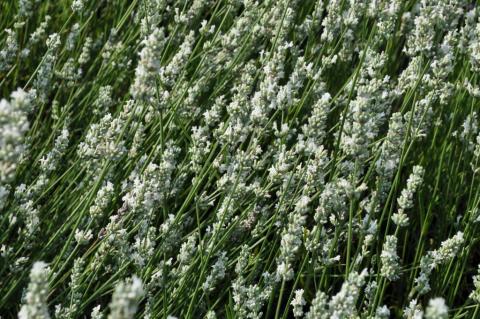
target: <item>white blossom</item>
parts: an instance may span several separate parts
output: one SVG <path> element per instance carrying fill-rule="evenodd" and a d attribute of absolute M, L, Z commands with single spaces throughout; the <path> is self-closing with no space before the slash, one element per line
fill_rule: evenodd
<path fill-rule="evenodd" d="M 48 309 L 47 298 L 49 293 L 48 280 L 50 270 L 45 262 L 35 262 L 32 267 L 30 274 L 30 282 L 27 288 L 24 305 L 22 306 L 17 316 L 21 319 L 49 319 L 50 317 Z"/>
<path fill-rule="evenodd" d="M 85 5 L 84 0 L 73 0 L 71 5 L 72 11 L 76 13 L 81 14 L 83 10 Z"/>
<path fill-rule="evenodd" d="M 156 101 L 157 83 L 157 75 L 160 70 L 160 60 L 165 36 L 162 29 L 155 29 L 149 36 L 142 41 L 144 47 L 139 54 L 140 60 L 135 71 L 135 79 L 130 89 L 132 95 L 134 99 L 148 104 L 152 104 Z M 164 97 L 160 96 L 161 100 Z"/>
<path fill-rule="evenodd" d="M 480 303 L 480 265 L 479 267 L 476 275 L 473 276 L 473 281 L 474 287 L 475 289 L 470 293 L 469 297 L 477 303 Z"/>
<path fill-rule="evenodd" d="M 137 311 L 139 302 L 143 298 L 144 292 L 142 281 L 138 277 L 134 276 L 132 278 L 121 282 L 117 284 L 114 291 L 112 296 L 112 300 L 109 306 L 110 308 L 110 313 L 107 319 L 133 319 Z"/>
<path fill-rule="evenodd" d="M 407 184 L 406 188 L 402 190 L 401 194 L 397 201 L 399 208 L 397 212 L 392 216 L 392 221 L 400 227 L 407 225 L 409 218 L 405 215 L 405 210 L 413 208 L 413 197 L 423 182 L 424 169 L 420 166 L 414 166 L 412 172 L 407 180 Z"/>
<path fill-rule="evenodd" d="M 303 316 L 304 312 L 303 310 L 303 306 L 305 306 L 306 302 L 304 298 L 303 297 L 304 289 L 300 289 L 295 291 L 295 296 L 292 301 L 291 304 L 293 307 L 293 313 L 295 318 L 299 318 Z"/>
<path fill-rule="evenodd" d="M 367 274 L 366 268 L 360 273 L 351 273 L 342 286 L 340 290 L 337 294 L 332 297 L 328 304 L 330 313 L 332 318 L 338 319 L 343 318 L 355 317 L 357 313 L 356 302 L 360 294 L 360 289 L 364 284 Z"/>
<path fill-rule="evenodd" d="M 305 318 L 308 319 L 327 319 L 328 317 L 327 305 L 328 305 L 327 295 L 323 292 L 319 290 L 316 293 L 308 312 L 306 313 Z"/>
<path fill-rule="evenodd" d="M 11 98 L 10 102 L 4 99 L 0 100 L 0 185 L 8 183 L 14 178 L 16 169 L 19 162 L 27 149 L 25 142 L 25 137 L 28 131 L 30 124 L 27 116 L 32 107 L 32 101 L 34 92 L 28 93 L 19 88 L 11 94 Z"/>
<path fill-rule="evenodd" d="M 228 259 L 225 252 L 221 252 L 218 257 L 216 262 L 212 265 L 211 270 L 209 274 L 206 278 L 202 286 L 202 289 L 207 292 L 211 291 L 215 289 L 217 284 L 225 277 L 226 271 L 226 264 L 228 260 Z"/>
<path fill-rule="evenodd" d="M 303 227 L 306 221 L 306 217 L 305 215 L 308 210 L 308 205 L 310 201 L 310 197 L 304 196 L 297 201 L 294 212 L 290 215 L 289 222 L 283 232 L 280 245 L 280 254 L 277 260 L 277 280 L 289 281 L 293 279 L 294 275 L 293 262 L 302 244 L 302 233 Z"/>
<path fill-rule="evenodd" d="M 88 243 L 93 237 L 91 230 L 82 230 L 76 229 L 75 232 L 75 236 L 74 234 L 75 239 L 79 245 L 84 245 Z"/>
<path fill-rule="evenodd" d="M 39 97 L 41 101 L 45 103 L 49 94 L 52 89 L 52 83 L 54 75 L 54 68 L 61 42 L 59 34 L 55 33 L 50 35 L 46 41 L 47 47 L 47 51 L 44 56 L 41 62 L 33 84 L 34 87 L 37 91 Z"/>
<path fill-rule="evenodd" d="M 428 306 L 426 309 L 425 314 L 425 318 L 428 319 L 447 319 L 448 317 L 448 308 L 445 303 L 444 299 L 440 297 L 438 297 L 429 300 Z"/>
<path fill-rule="evenodd" d="M 4 45 L 0 51 L 0 72 L 7 71 L 11 66 L 16 57 L 18 49 L 18 45 L 17 36 L 16 32 L 15 32 L 10 29 L 6 29 L 5 31 L 7 35 L 6 41 Z"/>
<path fill-rule="evenodd" d="M 429 278 L 432 271 L 439 266 L 443 265 L 447 263 L 453 259 L 462 248 L 464 241 L 464 237 L 462 232 L 458 232 L 454 236 L 442 242 L 440 246 L 437 250 L 430 251 L 425 255 L 421 258 L 420 265 L 420 271 L 419 275 L 415 279 L 415 286 L 413 291 L 417 291 L 421 295 L 422 295 L 430 291 L 431 289 L 429 282 Z"/>
<path fill-rule="evenodd" d="M 381 274 L 389 280 L 393 281 L 399 278 L 400 263 L 399 258 L 397 254 L 397 238 L 392 235 L 386 237 L 380 257 L 382 263 Z"/>

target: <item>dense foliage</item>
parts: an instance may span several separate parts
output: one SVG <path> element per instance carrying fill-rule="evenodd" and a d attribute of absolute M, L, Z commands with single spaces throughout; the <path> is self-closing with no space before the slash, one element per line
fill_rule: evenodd
<path fill-rule="evenodd" d="M 120 319 L 141 318 L 379 318 L 480 318 L 480 274 L 479 270 L 480 134 L 479 104 L 480 90 L 480 12 L 475 1 L 455 0 L 5 0 L 0 1 L 0 260 L 0 313 L 3 318 L 41 319 L 94 318 Z"/>

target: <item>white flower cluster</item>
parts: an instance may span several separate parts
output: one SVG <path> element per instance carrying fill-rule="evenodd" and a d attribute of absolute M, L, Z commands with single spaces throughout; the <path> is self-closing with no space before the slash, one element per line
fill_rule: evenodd
<path fill-rule="evenodd" d="M 297 202 L 293 213 L 289 217 L 289 222 L 282 235 L 280 250 L 280 255 L 277 261 L 277 280 L 288 281 L 294 279 L 294 270 L 292 266 L 292 263 L 301 247 L 302 243 L 302 233 L 306 220 L 306 214 L 309 210 L 308 206 L 310 201 L 310 197 L 303 196 Z"/>
<path fill-rule="evenodd" d="M 78 63 L 82 66 L 87 64 L 90 61 L 91 57 L 91 52 L 93 43 L 93 39 L 91 37 L 87 37 L 83 45 L 81 53 L 78 59 Z"/>
<path fill-rule="evenodd" d="M 137 277 L 135 276 L 130 279 L 118 283 L 113 294 L 111 303 L 110 304 L 110 313 L 107 319 L 133 319 L 140 301 L 143 297 L 144 293 L 142 281 Z"/>
<path fill-rule="evenodd" d="M 95 198 L 94 203 L 89 209 L 90 216 L 95 220 L 100 218 L 104 215 L 106 210 L 111 202 L 115 194 L 114 191 L 114 185 L 110 181 L 106 181 L 100 188 L 97 193 Z"/>
<path fill-rule="evenodd" d="M 80 305 L 82 296 L 82 291 L 81 282 L 83 273 L 85 266 L 85 260 L 82 258 L 75 259 L 70 277 L 70 281 L 69 286 L 71 290 L 70 300 L 71 300 L 69 307 L 63 307 L 60 305 L 56 305 L 55 310 L 55 318 L 62 319 L 67 319 L 75 316 L 75 313 L 80 309 L 78 309 Z"/>
<path fill-rule="evenodd" d="M 35 97 L 35 91 L 27 92 L 21 89 L 18 89 L 12 93 L 10 102 L 4 99 L 0 99 L 0 210 L 4 207 L 6 199 L 9 193 L 9 184 L 15 177 L 17 166 L 22 159 L 28 147 L 26 141 L 26 136 L 30 126 L 28 115 L 33 110 L 33 100 Z"/>
<path fill-rule="evenodd" d="M 375 165 L 376 171 L 378 175 L 379 193 L 380 201 L 386 198 L 390 189 L 391 181 L 398 167 L 401 155 L 401 150 L 404 143 L 405 125 L 401 113 L 393 113 L 389 121 L 389 128 L 386 137 L 381 146 L 380 155 Z"/>
<path fill-rule="evenodd" d="M 92 319 L 103 319 L 104 317 L 102 313 L 100 311 L 101 309 L 100 304 L 92 309 L 92 311 L 90 315 Z"/>
<path fill-rule="evenodd" d="M 428 306 L 426 309 L 425 314 L 425 318 L 428 319 L 448 319 L 448 308 L 445 303 L 444 299 L 440 297 L 438 297 L 429 300 Z"/>
<path fill-rule="evenodd" d="M 173 145 L 168 145 L 164 152 L 163 161 L 159 164 L 149 163 L 141 175 L 136 171 L 131 174 L 128 181 L 121 187 L 128 192 L 121 198 L 129 210 L 137 212 L 139 219 L 144 218 L 151 215 L 156 207 L 161 206 L 172 194 L 172 182 L 171 178 L 176 166 L 176 158 L 180 150 L 179 148 Z"/>
<path fill-rule="evenodd" d="M 477 272 L 478 273 L 474 276 L 473 277 L 473 282 L 475 289 L 471 292 L 469 297 L 475 301 L 476 303 L 480 303 L 480 265 Z"/>
<path fill-rule="evenodd" d="M 416 304 L 418 303 L 417 299 L 412 299 L 409 304 L 403 311 L 403 318 L 408 319 L 423 319 L 423 313 L 421 305 Z"/>
<path fill-rule="evenodd" d="M 58 51 L 61 45 L 60 35 L 56 33 L 50 35 L 46 41 L 47 47 L 47 51 L 44 56 L 39 66 L 33 85 L 37 92 L 38 96 L 41 101 L 45 103 L 47 100 L 48 96 L 52 89 L 52 83 L 54 75 L 54 69 L 57 58 Z"/>
<path fill-rule="evenodd" d="M 265 302 L 268 298 L 271 292 L 272 287 L 269 285 L 262 286 L 258 283 L 248 285 L 247 280 L 244 276 L 246 272 L 250 255 L 248 250 L 248 246 L 243 246 L 235 268 L 235 271 L 237 275 L 237 279 L 232 283 L 233 297 L 235 304 L 234 308 L 237 316 L 240 318 L 261 319 L 263 314 L 261 310 Z"/>
<path fill-rule="evenodd" d="M 324 93 L 317 101 L 313 106 L 311 115 L 308 119 L 308 123 L 301 128 L 304 135 L 298 138 L 305 139 L 305 152 L 308 154 L 314 154 L 320 147 L 321 149 L 326 133 L 325 131 L 327 118 L 329 113 L 331 96 L 329 93 Z"/>
<path fill-rule="evenodd" d="M 327 296 L 322 291 L 317 291 L 316 295 L 313 301 L 309 311 L 304 318 L 310 319 L 317 318 L 321 319 L 334 318 L 354 318 L 358 316 L 357 310 L 355 305 L 359 297 L 361 292 L 360 290 L 364 284 L 367 276 L 367 270 L 364 270 L 360 273 L 351 273 L 346 280 L 337 294 L 331 297 L 331 299 L 327 302 Z"/>
<path fill-rule="evenodd" d="M 431 288 L 429 283 L 430 275 L 434 269 L 451 261 L 463 247 L 464 237 L 462 232 L 459 232 L 452 237 L 442 242 L 440 247 L 436 250 L 428 252 L 426 255 L 421 258 L 420 265 L 420 272 L 415 281 L 416 284 L 413 291 L 415 291 L 422 295 L 430 291 Z"/>
<path fill-rule="evenodd" d="M 190 31 L 186 36 L 184 40 L 176 54 L 172 58 L 170 62 L 165 67 L 161 67 L 159 71 L 159 76 L 160 82 L 163 86 L 167 88 L 171 88 L 175 83 L 187 60 L 191 53 L 195 38 L 195 35 L 193 31 Z"/>
<path fill-rule="evenodd" d="M 94 109 L 93 114 L 103 115 L 109 112 L 109 109 L 114 105 L 114 101 L 112 99 L 112 86 L 109 85 L 100 87 L 97 99 L 94 103 Z"/>
<path fill-rule="evenodd" d="M 309 310 L 306 314 L 305 317 L 307 319 L 326 319 L 328 316 L 328 312 L 326 311 L 328 304 L 327 295 L 323 292 L 319 290 L 316 293 Z"/>
<path fill-rule="evenodd" d="M 409 217 L 405 214 L 405 210 L 413 208 L 413 197 L 423 182 L 424 171 L 423 167 L 419 166 L 414 166 L 412 172 L 407 180 L 407 184 L 406 188 L 402 190 L 401 194 L 397 201 L 399 208 L 397 212 L 392 215 L 392 220 L 397 226 L 402 227 L 408 225 Z"/>
<path fill-rule="evenodd" d="M 23 18 L 27 18 L 31 16 L 33 11 L 32 12 L 33 6 L 33 0 L 18 0 L 18 16 Z"/>
<path fill-rule="evenodd" d="M 165 40 L 165 36 L 162 29 L 154 29 L 148 37 L 144 39 L 142 43 L 145 47 L 139 52 L 140 60 L 135 71 L 135 79 L 130 89 L 134 99 L 147 104 L 152 104 L 157 101 L 158 73 L 160 70 L 160 64 L 161 54 Z M 165 97 L 159 96 L 162 100 Z"/>
<path fill-rule="evenodd" d="M 341 133 L 340 148 L 352 161 L 345 164 L 348 173 L 353 173 L 358 174 L 362 172 L 365 166 L 365 162 L 370 155 L 370 151 L 371 145 L 377 136 L 380 128 L 384 123 L 390 111 L 391 103 L 393 96 L 393 92 L 391 88 L 389 76 L 383 76 L 381 69 L 386 60 L 384 54 L 379 54 L 370 50 L 365 53 L 366 59 L 363 66 L 363 71 L 356 87 L 356 98 L 349 103 L 347 112 L 342 120 L 344 123 Z"/>
<path fill-rule="evenodd" d="M 304 298 L 303 297 L 304 289 L 300 289 L 295 291 L 295 296 L 292 301 L 291 304 L 293 307 L 293 313 L 295 318 L 300 318 L 302 317 L 304 313 L 303 308 L 306 304 L 306 302 Z"/>
<path fill-rule="evenodd" d="M 0 100 L 0 185 L 4 185 L 8 183 L 14 178 L 16 167 L 27 147 L 25 141 L 26 135 L 30 125 L 27 117 L 32 108 L 32 95 L 21 89 L 18 89 L 12 93 L 10 102 L 4 99 Z"/>
<path fill-rule="evenodd" d="M 226 257 L 226 252 L 221 252 L 218 257 L 217 260 L 212 266 L 211 272 L 209 274 L 206 278 L 202 286 L 202 289 L 207 292 L 211 291 L 215 289 L 217 284 L 225 277 L 226 271 L 226 264 L 228 260 L 227 255 Z"/>
<path fill-rule="evenodd" d="M 84 8 L 85 5 L 84 0 L 73 0 L 71 6 L 73 12 L 80 14 L 82 14 L 82 12 Z"/>
<path fill-rule="evenodd" d="M 50 173 L 54 171 L 58 166 L 59 162 L 61 158 L 64 154 L 68 146 L 69 140 L 70 135 L 68 130 L 65 126 L 60 132 L 60 133 L 55 140 L 53 148 L 43 157 L 40 160 L 40 165 L 42 172 L 46 173 Z"/>
<path fill-rule="evenodd" d="M 66 0 L 55 6 L 52 0 L 1 1 L 0 70 L 0 143 L 0 273 L 0 308 L 8 318 L 20 309 L 19 318 L 49 319 L 49 300 L 58 319 L 84 317 L 116 319 L 151 318 L 231 318 L 385 319 L 402 314 L 404 318 L 434 319 L 474 317 L 480 308 L 480 273 L 473 276 L 473 290 L 466 291 L 473 266 L 479 220 L 480 129 L 478 103 L 480 95 L 480 9 L 471 0 L 333 0 L 329 1 L 273 0 L 130 0 L 100 1 Z M 27 268 L 38 256 L 51 264 L 34 263 L 27 283 Z M 23 300 L 14 301 L 26 285 Z"/>
<path fill-rule="evenodd" d="M 17 55 L 18 50 L 17 33 L 10 29 L 6 29 L 5 32 L 7 35 L 6 41 L 4 47 L 0 51 L 0 72 L 4 72 L 11 68 L 14 61 Z"/>
<path fill-rule="evenodd" d="M 47 15 L 46 14 L 44 21 L 38 26 L 34 32 L 30 34 L 30 36 L 29 43 L 33 45 L 45 40 L 45 39 L 47 32 L 48 25 L 51 20 L 51 16 Z"/>
<path fill-rule="evenodd" d="M 30 274 L 30 282 L 27 288 L 25 299 L 25 303 L 21 308 L 17 316 L 21 319 L 50 319 L 48 308 L 47 300 L 49 292 L 48 281 L 50 269 L 44 262 L 35 262 L 32 267 Z"/>
<path fill-rule="evenodd" d="M 397 254 L 397 239 L 394 235 L 386 236 L 386 237 L 380 257 L 382 265 L 381 268 L 381 275 L 388 279 L 388 280 L 393 281 L 399 278 L 400 262 L 399 257 Z"/>
<path fill-rule="evenodd" d="M 92 124 L 86 133 L 85 140 L 79 144 L 77 152 L 81 159 L 85 160 L 85 166 L 88 172 L 97 173 L 103 163 L 107 161 L 118 161 L 126 152 L 125 144 L 123 140 L 118 138 L 121 136 L 123 125 L 123 120 L 119 118 L 115 118 L 109 113 L 108 113 L 100 119 L 99 123 Z"/>

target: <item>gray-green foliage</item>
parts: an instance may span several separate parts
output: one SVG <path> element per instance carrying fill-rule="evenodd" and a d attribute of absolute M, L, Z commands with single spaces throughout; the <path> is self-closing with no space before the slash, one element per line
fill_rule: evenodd
<path fill-rule="evenodd" d="M 480 13 L 475 1 L 459 0 L 301 0 L 58 0 L 0 0 L 0 314 L 6 318 L 204 318 L 474 318 L 480 315 L 479 239 L 480 167 L 479 103 Z"/>

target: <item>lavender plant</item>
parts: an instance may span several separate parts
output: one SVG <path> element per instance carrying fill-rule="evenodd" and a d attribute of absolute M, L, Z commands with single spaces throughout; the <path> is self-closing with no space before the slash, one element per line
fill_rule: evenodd
<path fill-rule="evenodd" d="M 480 318 L 479 230 L 480 212 L 480 77 L 480 13 L 477 1 L 459 0 L 275 0 L 127 0 L 105 1 L 79 0 L 0 0 L 0 317 L 44 319 L 91 318 L 102 319 L 165 318 L 344 318 Z"/>

